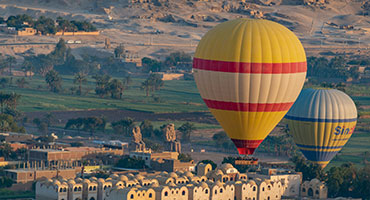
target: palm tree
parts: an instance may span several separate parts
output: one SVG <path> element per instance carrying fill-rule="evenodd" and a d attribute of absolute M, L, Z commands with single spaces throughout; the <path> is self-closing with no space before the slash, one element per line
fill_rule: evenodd
<path fill-rule="evenodd" d="M 152 85 L 149 80 L 145 80 L 147 81 L 142 82 L 141 87 L 141 89 L 146 91 L 146 96 L 148 97 L 149 96 L 149 92 L 151 89 Z"/>
<path fill-rule="evenodd" d="M 94 75 L 93 77 L 96 81 L 96 87 L 95 91 L 97 95 L 99 95 L 102 99 L 107 93 L 107 92 L 106 88 L 110 81 L 111 77 L 108 75 Z"/>
<path fill-rule="evenodd" d="M 28 85 L 28 83 L 24 77 L 21 78 L 16 80 L 16 83 L 19 88 L 24 88 L 27 83 Z"/>
<path fill-rule="evenodd" d="M 11 98 L 11 94 L 8 94 L 0 92 L 0 99 L 1 113 L 4 113 L 5 107 L 9 103 Z"/>
<path fill-rule="evenodd" d="M 54 70 L 50 70 L 47 74 L 46 73 L 45 80 L 49 87 L 51 92 L 59 93 L 61 89 L 62 80 L 60 76 L 59 77 L 59 73 Z"/>
<path fill-rule="evenodd" d="M 29 78 L 32 78 L 32 73 L 34 69 L 34 67 L 31 61 L 25 60 L 23 63 L 22 70 L 24 73 L 25 77 L 28 77 L 29 74 Z"/>
<path fill-rule="evenodd" d="M 117 47 L 114 49 L 114 53 L 116 58 L 120 58 L 124 55 L 124 51 L 125 51 L 124 47 L 121 43 L 121 45 Z"/>
<path fill-rule="evenodd" d="M 9 69 L 9 72 L 11 76 L 12 74 L 12 68 L 13 64 L 17 61 L 16 60 L 13 56 L 10 56 L 6 58 L 6 64 Z"/>
<path fill-rule="evenodd" d="M 82 95 L 82 84 L 86 83 L 87 81 L 87 76 L 86 74 L 82 72 L 79 72 L 75 74 L 74 80 L 74 84 L 78 84 L 78 89 L 77 93 L 78 95 Z"/>
<path fill-rule="evenodd" d="M 124 89 L 125 89 L 124 85 L 121 81 L 117 79 L 113 79 L 113 80 L 109 82 L 107 90 L 111 93 L 111 98 L 121 99 L 123 94 Z"/>
<path fill-rule="evenodd" d="M 132 83 L 132 79 L 130 75 L 129 75 L 125 77 L 123 82 L 126 86 L 128 88 L 131 84 Z"/>
<path fill-rule="evenodd" d="M 182 136 L 183 140 L 189 142 L 190 140 L 191 134 L 195 129 L 196 131 L 196 128 L 194 124 L 192 123 L 187 122 L 185 123 L 180 127 L 178 129 L 182 134 Z"/>
<path fill-rule="evenodd" d="M 18 101 L 20 98 L 22 96 L 13 92 L 14 93 L 10 94 L 10 98 L 8 102 L 7 103 L 8 106 L 15 110 L 17 106 Z"/>

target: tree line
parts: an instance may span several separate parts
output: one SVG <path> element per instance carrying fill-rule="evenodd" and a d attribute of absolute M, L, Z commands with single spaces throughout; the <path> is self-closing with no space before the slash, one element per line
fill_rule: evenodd
<path fill-rule="evenodd" d="M 358 79 L 360 74 L 358 70 L 358 67 L 350 67 L 349 69 L 347 64 L 352 62 L 346 60 L 343 56 L 338 56 L 334 57 L 330 60 L 325 57 L 314 57 L 312 56 L 307 58 L 307 76 L 309 77 L 324 78 L 338 78 L 343 80 L 343 81 L 347 79 L 348 78 Z"/>
<path fill-rule="evenodd" d="M 320 180 L 325 182 L 328 188 L 328 197 L 350 197 L 355 198 L 370 199 L 370 164 L 365 164 L 364 168 L 357 168 L 353 163 L 347 163 L 343 164 L 339 167 L 332 167 L 326 172 L 318 165 L 306 160 L 303 156 L 296 156 L 291 159 L 295 165 L 295 170 L 298 172 L 302 172 L 303 180 L 310 180 L 316 178 Z"/>
<path fill-rule="evenodd" d="M 69 119 L 65 125 L 65 129 L 73 129 L 79 131 L 85 131 L 90 132 L 92 136 L 96 131 L 100 131 L 104 132 L 108 123 L 104 117 L 87 117 L 85 118 L 79 118 Z M 111 122 L 111 126 L 115 134 L 123 135 L 125 137 L 132 137 L 132 129 L 137 126 L 137 122 L 133 119 L 129 117 L 127 117 L 120 120 Z M 151 139 L 156 138 L 161 140 L 164 136 L 162 131 L 167 124 L 162 125 L 159 129 L 155 129 L 153 123 L 149 120 L 143 120 L 139 125 L 143 138 Z M 181 136 L 182 141 L 187 142 L 191 142 L 191 135 L 196 129 L 195 124 L 188 122 L 183 123 L 178 129 L 181 133 L 182 137 Z"/>
<path fill-rule="evenodd" d="M 143 70 L 145 72 L 164 72 L 170 70 L 175 70 L 173 69 L 180 70 L 191 71 L 192 67 L 192 59 L 191 55 L 183 52 L 174 52 L 172 53 L 166 57 L 164 61 L 157 60 L 146 57 L 142 58 Z"/>
<path fill-rule="evenodd" d="M 35 29 L 40 33 L 44 35 L 50 34 L 54 34 L 59 31 L 71 32 L 82 31 L 90 32 L 98 29 L 93 25 L 87 21 L 67 20 L 59 16 L 56 20 L 43 16 L 41 16 L 37 19 L 25 14 L 21 14 L 23 15 L 9 16 L 6 20 L 2 17 L 0 17 L 0 23 L 6 23 L 8 27 L 14 27 L 18 30 L 27 27 L 31 27 Z"/>

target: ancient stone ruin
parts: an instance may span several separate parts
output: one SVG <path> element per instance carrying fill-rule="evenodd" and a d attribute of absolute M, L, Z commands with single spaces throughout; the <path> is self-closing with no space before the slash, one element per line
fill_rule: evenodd
<path fill-rule="evenodd" d="M 142 136 L 141 131 L 139 126 L 137 126 L 132 129 L 132 140 L 129 146 L 130 151 L 145 151 L 145 144 L 142 139 Z"/>
<path fill-rule="evenodd" d="M 162 130 L 164 134 L 165 144 L 165 150 L 168 151 L 181 153 L 181 143 L 176 138 L 176 133 L 174 124 L 167 124 Z"/>

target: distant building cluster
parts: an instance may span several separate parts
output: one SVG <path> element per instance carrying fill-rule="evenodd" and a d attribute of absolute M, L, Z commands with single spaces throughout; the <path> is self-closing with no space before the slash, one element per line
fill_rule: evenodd
<path fill-rule="evenodd" d="M 66 179 L 60 178 L 40 180 L 36 184 L 36 199 L 40 199 L 75 200 L 79 199 L 96 200 L 114 200 L 118 199 L 129 200 L 174 200 L 231 200 L 235 199 L 242 200 L 265 200 L 280 199 L 283 197 L 292 198 L 296 198 L 300 196 L 301 181 L 301 174 L 283 170 L 271 169 L 265 169 L 260 172 L 241 174 L 230 164 L 224 164 L 214 170 L 210 164 L 206 164 L 200 163 L 197 167 L 197 171 L 193 173 L 188 171 L 166 172 L 148 173 L 140 172 L 135 175 L 131 173 L 123 175 L 113 174 L 107 179 L 92 177 L 88 179 Z M 324 199 L 327 191 L 326 187 L 316 179 L 310 182 L 305 182 L 302 186 L 302 195 L 308 196 L 309 195 Z M 305 193 L 303 191 L 313 190 L 313 193 L 318 192 L 318 195 Z"/>

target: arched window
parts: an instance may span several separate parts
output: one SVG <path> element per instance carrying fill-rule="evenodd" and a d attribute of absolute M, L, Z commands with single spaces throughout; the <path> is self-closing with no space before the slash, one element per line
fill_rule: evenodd
<path fill-rule="evenodd" d="M 63 188 L 63 192 L 66 192 L 68 190 L 65 188 Z"/>
<path fill-rule="evenodd" d="M 217 194 L 217 190 L 215 190 L 214 193 Z"/>
<path fill-rule="evenodd" d="M 182 191 L 182 195 L 185 196 L 186 192 L 184 191 Z"/>
<path fill-rule="evenodd" d="M 262 187 L 262 191 L 265 191 L 264 188 L 265 187 Z"/>
<path fill-rule="evenodd" d="M 93 188 L 94 191 L 97 189 L 95 185 Z"/>
<path fill-rule="evenodd" d="M 254 191 L 256 191 L 256 187 L 254 185 L 253 190 Z"/>
<path fill-rule="evenodd" d="M 306 192 L 306 189 L 304 188 L 303 187 L 302 192 Z"/>
<path fill-rule="evenodd" d="M 223 193 L 223 189 L 221 187 L 220 192 L 221 193 Z"/>
<path fill-rule="evenodd" d="M 268 195 L 267 200 L 270 200 L 270 197 Z"/>
<path fill-rule="evenodd" d="M 271 190 L 271 186 L 269 184 L 268 189 L 269 190 Z"/>
<path fill-rule="evenodd" d="M 168 193 L 167 190 L 164 194 L 164 196 L 168 196 Z"/>
<path fill-rule="evenodd" d="M 152 198 L 152 193 L 149 193 L 149 198 Z"/>
<path fill-rule="evenodd" d="M 108 189 L 107 188 L 106 184 L 104 187 L 104 190 Z"/>
<path fill-rule="evenodd" d="M 134 195 L 132 193 L 130 196 L 130 199 L 134 199 Z"/>
<path fill-rule="evenodd" d="M 205 194 L 208 194 L 208 189 L 206 189 L 205 192 Z"/>
<path fill-rule="evenodd" d="M 74 189 L 75 193 L 77 191 L 77 187 L 75 187 Z"/>
<path fill-rule="evenodd" d="M 94 199 L 96 198 L 92 197 L 88 200 L 96 200 Z"/>
<path fill-rule="evenodd" d="M 313 196 L 313 192 L 312 188 L 309 188 L 308 191 L 308 196 Z"/>
<path fill-rule="evenodd" d="M 64 190 L 61 188 L 60 187 L 59 192 L 62 192 Z"/>
<path fill-rule="evenodd" d="M 78 191 L 82 191 L 82 187 L 80 187 L 79 186 Z"/>
<path fill-rule="evenodd" d="M 90 186 L 89 189 L 89 191 L 92 191 L 92 186 Z"/>
<path fill-rule="evenodd" d="M 314 193 L 319 194 L 319 190 L 315 190 L 317 191 Z"/>

